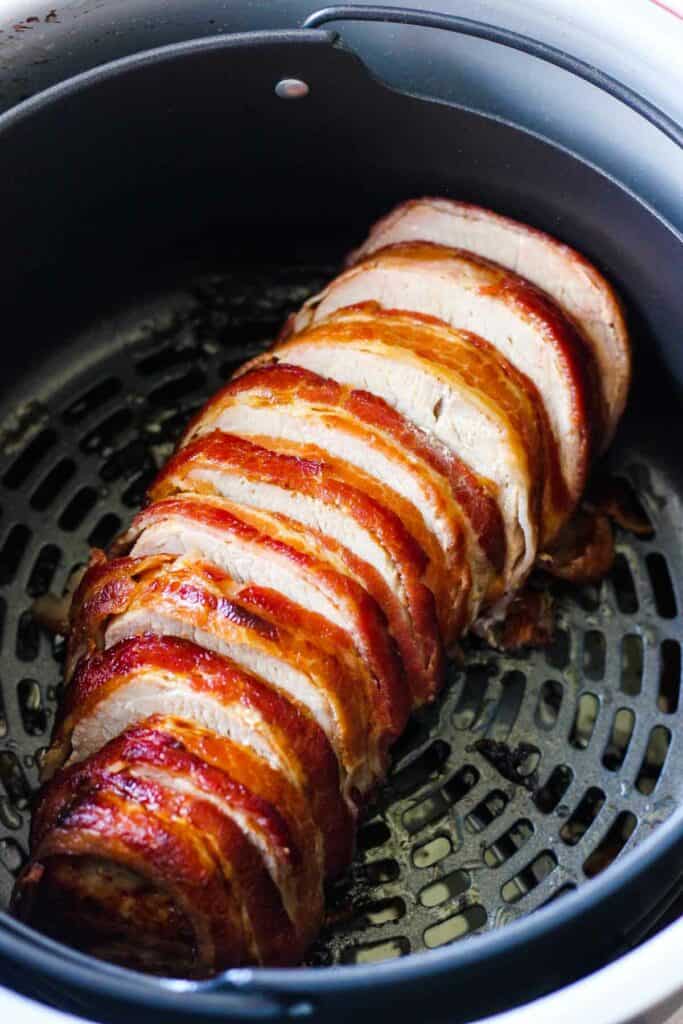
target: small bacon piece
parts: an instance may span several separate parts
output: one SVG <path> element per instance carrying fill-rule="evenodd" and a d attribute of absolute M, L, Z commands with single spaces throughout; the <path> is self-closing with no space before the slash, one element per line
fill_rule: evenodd
<path fill-rule="evenodd" d="M 612 527 L 607 516 L 582 508 L 576 512 L 574 516 L 564 529 L 551 549 L 540 554 L 538 558 L 538 566 L 553 576 L 574 584 L 598 582 L 608 574 L 614 561 L 614 539 Z"/>

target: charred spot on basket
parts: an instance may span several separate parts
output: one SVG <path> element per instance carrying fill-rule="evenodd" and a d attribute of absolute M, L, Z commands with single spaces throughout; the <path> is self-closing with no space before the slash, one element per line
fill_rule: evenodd
<path fill-rule="evenodd" d="M 523 787 L 532 793 L 536 790 L 538 783 L 538 767 L 540 760 L 540 751 L 536 746 L 527 742 L 521 742 L 513 748 L 506 743 L 486 738 L 482 738 L 474 743 L 472 748 L 488 761 L 503 778 L 512 783 Z"/>

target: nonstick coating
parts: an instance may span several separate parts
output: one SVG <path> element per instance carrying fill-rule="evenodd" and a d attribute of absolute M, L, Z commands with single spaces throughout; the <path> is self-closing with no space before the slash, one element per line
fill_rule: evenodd
<path fill-rule="evenodd" d="M 431 1017 L 465 1018 L 511 1004 L 576 976 L 634 942 L 679 884 L 683 755 L 679 734 L 681 530 L 678 382 L 683 374 L 676 339 L 679 243 L 672 231 L 634 198 L 572 157 L 499 122 L 389 92 L 322 33 L 286 37 L 195 44 L 56 92 L 0 120 L 0 149 L 9 172 L 0 183 L 11 253 L 2 413 L 0 579 L 4 623 L 1 667 L 6 733 L 0 741 L 0 855 L 4 903 L 25 852 L 28 801 L 58 695 L 60 650 L 31 620 L 31 600 L 46 589 L 59 590 L 91 544 L 106 544 L 131 514 L 187 417 L 239 362 L 267 342 L 287 312 L 333 273 L 345 250 L 393 200 L 430 191 L 477 200 L 551 230 L 596 259 L 625 294 L 638 344 L 636 388 L 610 464 L 634 485 L 655 530 L 648 541 L 619 533 L 616 571 L 599 589 L 557 590 L 559 639 L 549 651 L 505 658 L 473 643 L 440 704 L 416 721 L 398 748 L 392 778 L 361 830 L 355 867 L 330 893 L 328 924 L 310 962 L 354 967 L 240 974 L 243 996 L 189 985 L 181 1007 L 168 987 L 73 956 L 54 957 L 52 944 L 9 922 L 0 933 L 0 949 L 19 962 L 31 951 L 36 975 L 60 984 L 62 1004 L 99 988 L 98 1013 L 121 1014 L 126 999 L 148 1002 L 168 1019 L 188 1013 L 270 1015 L 288 1005 L 298 1012 L 370 1012 L 389 998 L 419 1007 L 429 979 Z M 306 100 L 282 102 L 273 85 L 295 74 L 312 85 Z M 481 738 L 501 742 L 493 759 L 475 745 Z M 457 1006 L 445 995 L 457 983 Z"/>

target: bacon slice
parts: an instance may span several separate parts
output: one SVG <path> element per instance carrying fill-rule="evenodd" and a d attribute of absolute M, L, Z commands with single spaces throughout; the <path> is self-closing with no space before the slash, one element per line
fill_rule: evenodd
<path fill-rule="evenodd" d="M 548 294 L 578 325 L 591 348 L 598 368 L 607 422 L 602 449 L 610 442 L 625 406 L 631 377 L 631 358 L 630 343 L 622 304 L 612 288 L 596 267 L 574 249 L 539 230 L 475 205 L 441 198 L 424 198 L 401 203 L 373 226 L 366 241 L 349 257 L 348 264 L 352 265 L 379 249 L 401 242 L 424 241 L 469 251 L 512 270 Z"/>
<path fill-rule="evenodd" d="M 85 896 L 91 901 L 99 894 L 88 873 L 80 872 L 71 894 L 71 913 L 63 916 L 59 898 L 69 897 L 50 869 L 56 859 L 58 869 L 66 858 L 81 862 L 84 857 L 101 864 L 112 862 L 125 868 L 157 890 L 167 894 L 192 928 L 198 975 L 214 973 L 223 964 L 243 964 L 248 946 L 238 897 L 229 886 L 219 864 L 195 829 L 157 817 L 135 800 L 103 788 L 64 810 L 33 853 L 28 869 L 18 880 L 12 908 L 23 918 L 59 932 L 73 916 L 80 925 Z M 125 920 L 127 906 L 123 903 L 108 910 Z M 53 902 L 57 902 L 57 915 L 50 921 Z M 49 893 L 41 891 L 45 884 Z"/>
<path fill-rule="evenodd" d="M 299 556 L 312 535 L 335 542 L 345 564 L 383 608 L 410 678 L 415 680 L 414 695 L 418 701 L 434 696 L 442 681 L 443 664 L 432 591 L 424 581 L 429 580 L 440 597 L 443 584 L 435 571 L 430 574 L 425 556 L 397 513 L 359 488 L 362 483 L 351 468 L 265 448 L 233 435 L 215 432 L 191 441 L 170 460 L 150 490 L 153 500 L 185 491 L 191 494 L 206 491 L 230 499 L 230 510 L 243 519 L 246 515 L 272 539 L 271 517 L 265 525 L 261 516 L 254 520 L 254 512 L 246 513 L 244 506 L 285 516 L 290 523 L 301 523 Z M 332 614 L 306 600 L 306 606 L 322 613 L 333 621 Z M 259 583 L 264 574 L 255 569 L 253 579 Z M 390 502 L 392 495 L 383 493 L 381 497 Z M 337 617 L 336 624 L 343 627 L 343 618 Z"/>
<path fill-rule="evenodd" d="M 479 478 L 451 451 L 436 442 L 378 396 L 366 391 L 352 389 L 296 365 L 270 364 L 247 371 L 228 384 L 211 399 L 189 427 L 184 442 L 215 429 L 250 437 L 311 445 L 386 484 L 390 484 L 421 511 L 426 525 L 438 540 L 453 578 L 454 595 L 460 590 L 462 533 L 465 541 L 466 566 L 472 565 L 469 595 L 472 609 L 479 606 L 473 588 L 481 577 L 491 578 L 502 571 L 505 555 L 505 541 L 501 514 L 487 481 Z"/>
<path fill-rule="evenodd" d="M 231 930 L 238 934 L 237 948 L 224 951 L 214 938 L 214 965 L 218 969 L 236 962 L 286 963 L 294 947 L 300 956 L 305 948 L 285 912 L 279 894 L 256 849 L 235 822 L 215 801 L 168 784 L 162 772 L 154 779 L 142 774 L 140 761 L 144 740 L 139 729 L 130 746 L 125 735 L 90 759 L 87 765 L 64 772 L 46 792 L 49 808 L 47 832 L 37 840 L 37 859 L 65 851 L 69 844 L 69 823 L 78 830 L 76 848 L 109 810 L 124 812 L 128 822 L 143 817 L 147 834 L 160 830 L 168 850 L 165 857 L 163 847 L 152 867 L 166 886 L 172 879 L 177 892 L 179 879 L 185 880 L 187 893 L 195 900 L 198 889 L 205 884 L 213 900 L 207 904 L 205 895 L 200 912 L 194 907 L 198 938 L 202 925 L 212 938 L 221 935 L 223 914 L 233 918 Z M 218 868 L 213 885 L 206 885 L 212 867 Z M 67 832 L 66 843 L 60 842 L 60 833 Z M 134 764 L 128 765 L 128 757 L 132 752 Z"/>
<path fill-rule="evenodd" d="M 74 614 L 74 635 L 82 634 L 91 638 L 90 650 L 112 646 L 120 640 L 144 633 L 184 637 L 230 659 L 233 665 L 251 673 L 306 707 L 329 739 L 338 756 L 342 768 L 345 792 L 350 799 L 356 790 L 362 794 L 372 788 L 383 770 L 387 738 L 381 727 L 369 721 L 376 708 L 368 704 L 370 696 L 339 661 L 311 643 L 307 636 L 260 617 L 240 604 L 237 598 L 238 587 L 224 574 L 180 559 L 151 570 L 145 560 L 119 559 L 86 576 L 82 584 L 88 600 Z M 164 712 L 158 701 L 153 677 L 137 698 L 136 713 L 141 709 L 146 696 L 153 704 L 145 714 Z M 73 740 L 81 758 L 96 750 L 101 739 L 91 725 L 86 742 L 77 735 Z M 118 596 L 115 607 L 108 598 L 112 580 L 116 581 Z M 212 712 L 194 721 L 212 728 Z M 170 712 L 183 717 L 182 705 Z M 98 595 L 104 595 L 104 602 L 98 602 Z"/>
<path fill-rule="evenodd" d="M 71 764 L 84 763 L 106 743 L 137 723 L 158 714 L 177 717 L 199 729 L 206 729 L 252 751 L 305 796 L 313 818 L 324 839 L 326 873 L 333 877 L 347 865 L 352 845 L 353 810 L 342 797 L 337 759 L 322 729 L 302 705 L 283 696 L 260 679 L 237 668 L 226 659 L 189 641 L 171 636 L 140 635 L 119 642 L 105 651 L 83 658 L 67 691 L 56 723 L 53 741 L 45 759 L 44 778 L 50 779 L 66 760 Z"/>
<path fill-rule="evenodd" d="M 319 323 L 339 308 L 367 301 L 376 301 L 384 308 L 397 308 L 436 317 L 456 328 L 477 331 L 536 386 L 545 406 L 557 448 L 562 476 L 571 502 L 575 504 L 584 489 L 591 457 L 604 436 L 598 379 L 590 350 L 572 323 L 548 297 L 519 276 L 473 254 L 428 243 L 400 243 L 374 253 L 335 279 L 323 292 L 308 301 L 292 320 L 291 329 L 299 332 L 312 323 Z"/>
<path fill-rule="evenodd" d="M 337 312 L 324 322 L 291 338 L 262 359 L 277 359 L 327 375 L 347 385 L 371 390 L 423 431 L 436 438 L 481 477 L 492 478 L 506 533 L 505 590 L 512 590 L 525 578 L 534 562 L 539 540 L 540 502 L 545 470 L 543 434 L 537 406 L 526 385 L 489 345 L 467 333 L 457 332 L 431 319 L 395 311 L 381 311 L 370 305 Z M 545 530 L 555 529 L 555 514 Z M 565 515 L 564 504 L 560 499 L 558 507 Z"/>
<path fill-rule="evenodd" d="M 322 914 L 322 860 L 316 855 L 315 826 L 308 836 L 308 850 L 304 845 L 302 829 L 311 818 L 307 813 L 301 823 L 294 818 L 287 821 L 278 808 L 261 794 L 265 791 L 271 796 L 283 793 L 282 779 L 260 758 L 227 739 L 216 740 L 217 752 L 211 742 L 211 736 L 182 723 L 156 717 L 129 728 L 86 762 L 71 767 L 47 787 L 35 816 L 33 826 L 33 841 L 38 847 L 60 815 L 62 808 L 80 795 L 84 786 L 98 785 L 102 773 L 123 774 L 143 787 L 148 783 L 171 792 L 175 798 L 206 802 L 223 816 L 227 816 L 253 847 L 252 859 L 263 862 L 270 876 L 269 886 L 277 888 L 277 897 L 270 900 L 272 906 L 281 904 L 288 918 L 285 923 L 279 910 L 280 923 L 272 922 L 272 929 L 305 949 L 314 936 Z M 221 769 L 208 763 L 189 749 L 182 738 L 194 736 L 195 743 L 219 754 Z M 247 786 L 234 775 L 246 776 L 252 785 Z M 257 945 L 266 960 L 262 938 Z M 245 917 L 245 929 L 251 925 L 250 918 Z"/>

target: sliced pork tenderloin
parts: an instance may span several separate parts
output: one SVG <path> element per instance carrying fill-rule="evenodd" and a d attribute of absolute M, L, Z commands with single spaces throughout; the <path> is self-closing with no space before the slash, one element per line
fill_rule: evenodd
<path fill-rule="evenodd" d="M 430 565 L 402 515 L 411 523 L 411 507 L 392 492 L 366 493 L 364 478 L 342 462 L 333 464 L 299 454 L 265 448 L 237 436 L 215 431 L 192 440 L 169 461 L 149 491 L 155 500 L 183 492 L 216 494 L 227 499 L 240 518 L 248 514 L 251 523 L 272 537 L 272 515 L 285 516 L 289 523 L 300 523 L 298 551 L 314 536 L 331 539 L 345 555 L 345 568 L 352 570 L 362 562 L 381 578 L 381 590 L 371 583 L 371 575 L 366 569 L 361 582 L 384 610 L 410 679 L 416 682 L 412 692 L 418 703 L 433 696 L 441 685 L 443 668 L 440 639 L 435 612 L 435 595 L 446 608 L 445 579 L 436 566 Z M 267 520 L 246 511 L 245 507 L 266 514 Z M 414 531 L 420 533 L 419 523 L 413 522 Z M 290 531 L 285 542 L 290 543 L 294 534 Z"/>
<path fill-rule="evenodd" d="M 625 406 L 631 377 L 631 347 L 622 304 L 611 286 L 595 266 L 574 249 L 538 229 L 472 204 L 439 198 L 423 198 L 402 203 L 374 225 L 365 241 L 348 259 L 349 266 L 355 264 L 377 250 L 396 243 L 424 241 L 469 251 L 513 271 L 547 293 L 578 325 L 591 348 L 598 368 L 606 420 L 602 450 L 610 443 Z"/>
<path fill-rule="evenodd" d="M 228 902 L 237 905 L 241 926 L 239 963 L 285 963 L 292 943 L 302 953 L 301 944 L 294 927 L 285 913 L 279 893 L 265 868 L 260 854 L 229 814 L 202 795 L 142 775 L 128 769 L 125 735 L 106 747 L 86 763 L 62 774 L 51 786 L 58 793 L 49 795 L 54 815 L 52 827 L 38 846 L 38 859 L 53 846 L 60 832 L 68 830 L 71 817 L 81 837 L 88 831 L 88 824 L 93 821 L 92 808 L 98 807 L 96 821 L 103 810 L 124 809 L 126 816 L 139 819 L 142 813 L 145 817 L 142 824 L 149 833 L 161 828 L 167 837 L 176 836 L 183 845 L 168 853 L 168 862 L 161 856 L 153 868 L 199 883 L 210 874 L 213 865 L 218 866 L 226 895 L 208 916 L 212 934 L 219 928 L 213 919 L 222 913 Z M 143 737 L 138 735 L 132 746 L 143 746 Z M 216 966 L 229 966 L 222 959 Z M 76 801 L 79 810 L 70 811 Z M 57 850 L 63 849 L 57 839 Z M 173 853 L 183 858 L 180 862 Z"/>
<path fill-rule="evenodd" d="M 377 396 L 365 391 L 356 390 L 297 366 L 275 363 L 252 369 L 230 382 L 207 404 L 188 429 L 183 444 L 215 429 L 257 439 L 268 448 L 274 441 L 308 445 L 365 473 L 383 485 L 389 485 L 422 514 L 424 524 L 440 547 L 450 583 L 450 598 L 455 609 L 461 592 L 467 592 L 469 622 L 474 618 L 492 580 L 502 572 L 505 556 L 505 535 L 495 494 L 450 451 L 435 442 Z"/>
<path fill-rule="evenodd" d="M 228 739 L 214 737 L 187 724 L 174 725 L 172 720 L 153 717 L 127 729 L 97 753 L 61 774 L 57 782 L 47 787 L 36 812 L 33 834 L 37 845 L 57 819 L 65 804 L 82 795 L 84 787 L 95 784 L 102 773 L 122 773 L 134 780 L 148 782 L 194 800 L 206 801 L 234 823 L 251 845 L 267 869 L 294 931 L 280 924 L 279 931 L 284 932 L 303 949 L 310 943 L 319 924 L 322 911 L 322 850 L 320 836 L 308 813 L 300 823 L 295 816 L 288 819 L 278 807 L 262 795 L 264 791 L 271 795 L 283 794 L 282 778 L 266 762 Z M 221 769 L 208 763 L 186 746 L 182 738 L 196 732 L 200 748 L 220 748 Z M 235 774 L 249 778 L 249 787 L 239 780 Z"/>
<path fill-rule="evenodd" d="M 87 656 L 80 663 L 59 712 L 52 742 L 45 759 L 43 779 L 50 780 L 64 763 L 77 766 L 129 728 L 156 715 L 180 719 L 184 724 L 178 735 L 183 744 L 209 763 L 224 764 L 228 753 L 221 749 L 221 738 L 250 752 L 279 777 L 283 794 L 287 788 L 291 793 L 278 807 L 298 807 L 292 789 L 300 793 L 310 807 L 313 820 L 323 838 L 325 873 L 333 877 L 346 867 L 351 853 L 354 811 L 342 797 L 338 762 L 325 734 L 306 708 L 217 654 L 175 636 L 140 635 L 120 642 L 103 652 Z M 46 805 L 45 816 L 34 823 L 34 839 L 37 843 L 49 818 Z M 308 854 L 316 861 L 318 845 L 315 834 L 310 833 Z M 215 734 L 215 747 L 203 733 Z"/>
<path fill-rule="evenodd" d="M 300 331 L 311 324 L 321 322 L 337 309 L 372 300 L 387 309 L 399 309 L 433 316 L 458 329 L 475 331 L 499 350 L 502 355 L 534 384 L 544 403 L 556 443 L 563 480 L 572 503 L 576 503 L 584 488 L 591 458 L 601 443 L 604 431 L 597 371 L 590 350 L 571 321 L 551 299 L 519 276 L 470 253 L 429 243 L 400 243 L 375 252 L 335 279 L 323 292 L 309 300 L 290 322 L 289 331 Z"/>
<path fill-rule="evenodd" d="M 112 646 L 122 639 L 144 634 L 183 637 L 229 658 L 237 666 L 257 676 L 307 708 L 328 737 L 339 758 L 343 774 L 343 789 L 349 801 L 371 789 L 384 769 L 386 739 L 374 722 L 366 691 L 346 672 L 344 665 L 313 644 L 305 633 L 281 627 L 248 610 L 233 598 L 234 587 L 197 565 L 179 560 L 170 567 L 138 573 L 136 559 L 120 559 L 90 583 L 91 593 L 87 615 L 80 618 L 76 626 L 91 636 L 91 650 Z M 98 748 L 110 728 L 109 720 L 88 722 L 88 735 L 73 734 L 73 758 L 83 758 Z M 163 711 L 149 682 L 137 694 L 135 709 L 142 717 Z M 106 596 L 114 580 L 121 593 L 115 611 L 110 602 L 100 611 L 97 602 L 97 592 Z M 210 718 L 190 718 L 202 727 L 215 728 Z M 187 718 L 189 713 L 170 705 L 167 713 Z M 128 724 L 126 707 L 121 707 L 122 729 Z M 193 704 L 193 715 L 202 714 Z M 217 711 L 213 704 L 207 713 Z"/>
<path fill-rule="evenodd" d="M 372 306 L 339 311 L 326 321 L 283 342 L 261 360 L 274 359 L 326 375 L 352 387 L 365 389 L 380 397 L 421 430 L 436 438 L 479 476 L 493 481 L 505 528 L 506 556 L 503 583 L 506 592 L 518 587 L 532 567 L 538 549 L 544 467 L 544 447 L 537 411 L 525 388 L 503 369 L 487 344 L 473 345 L 471 338 L 435 322 L 400 312 L 381 312 Z"/>

